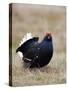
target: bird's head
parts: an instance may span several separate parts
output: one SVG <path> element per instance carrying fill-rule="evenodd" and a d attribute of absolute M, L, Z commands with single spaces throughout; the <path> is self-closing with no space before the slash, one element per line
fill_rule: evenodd
<path fill-rule="evenodd" d="M 48 41 L 52 41 L 52 37 L 50 32 L 46 32 L 45 34 L 44 32 L 45 38 L 44 39 Z"/>

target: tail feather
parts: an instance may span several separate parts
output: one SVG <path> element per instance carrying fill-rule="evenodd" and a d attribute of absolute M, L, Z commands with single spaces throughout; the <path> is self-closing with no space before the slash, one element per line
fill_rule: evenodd
<path fill-rule="evenodd" d="M 19 48 L 23 43 L 24 43 L 28 40 L 32 38 L 32 34 L 30 33 L 28 33 L 25 35 L 24 36 L 21 41 L 20 41 L 18 49 Z M 18 56 L 20 56 L 21 60 L 23 57 L 23 53 L 19 51 L 18 51 L 17 50 L 19 49 L 16 50 L 16 52 L 18 52 Z"/>
<path fill-rule="evenodd" d="M 26 33 L 28 34 L 24 35 L 24 39 L 23 37 L 19 44 L 20 47 L 23 43 L 32 38 L 32 34 L 30 33 Z"/>
<path fill-rule="evenodd" d="M 21 59 L 21 61 L 23 57 L 23 53 L 19 51 L 17 54 L 18 54 L 18 55 Z"/>

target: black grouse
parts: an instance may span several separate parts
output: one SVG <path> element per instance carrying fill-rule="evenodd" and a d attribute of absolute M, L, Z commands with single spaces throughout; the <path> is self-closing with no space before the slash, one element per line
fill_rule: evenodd
<path fill-rule="evenodd" d="M 50 61 L 53 55 L 53 45 L 51 33 L 46 33 L 46 34 L 42 41 L 40 42 L 38 42 L 39 38 L 37 37 L 33 37 L 32 38 L 31 33 L 27 33 L 27 34 L 23 39 L 23 41 L 22 41 L 20 46 L 16 49 L 16 53 L 19 52 L 20 52 L 21 57 L 22 55 L 22 61 L 23 59 L 25 63 L 29 63 L 31 65 L 28 67 L 32 68 L 37 67 L 39 68 L 44 66 L 48 64 L 49 64 Z"/>

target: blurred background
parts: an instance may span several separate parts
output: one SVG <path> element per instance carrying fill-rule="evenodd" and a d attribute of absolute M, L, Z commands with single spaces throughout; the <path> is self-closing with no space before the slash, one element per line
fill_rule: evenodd
<path fill-rule="evenodd" d="M 55 84 L 59 84 L 66 83 L 66 7 L 62 6 L 54 6 L 40 5 L 24 4 L 12 4 L 12 82 L 13 86 L 18 86 L 35 85 L 40 85 Z M 26 70 L 23 66 L 23 61 L 21 60 L 20 59 L 16 54 L 16 49 L 19 45 L 19 44 L 23 37 L 27 32 L 31 32 L 33 35 L 34 36 L 38 36 L 40 39 L 41 40 L 43 39 L 44 35 L 43 33 L 46 32 L 51 32 L 53 40 L 54 53 L 51 61 L 48 65 L 49 66 L 42 67 L 44 68 L 30 70 L 27 68 Z"/>

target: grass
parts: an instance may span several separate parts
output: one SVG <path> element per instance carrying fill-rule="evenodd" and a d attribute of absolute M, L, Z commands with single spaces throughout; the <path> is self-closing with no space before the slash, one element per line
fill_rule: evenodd
<path fill-rule="evenodd" d="M 13 69 L 11 70 L 13 70 L 12 74 L 13 76 L 12 80 L 13 82 L 13 86 L 20 86 L 35 85 L 43 85 L 47 84 L 45 85 L 50 84 L 61 84 L 66 83 L 66 68 L 65 57 L 64 53 L 61 53 L 59 56 L 59 53 L 56 57 L 57 52 L 56 55 L 55 53 L 49 65 L 42 68 L 38 69 L 35 68 L 31 70 L 27 68 L 25 68 L 23 67 L 23 63 L 17 55 L 15 55 L 14 61 L 16 62 L 13 62 Z M 14 51 L 13 54 L 14 56 Z"/>
<path fill-rule="evenodd" d="M 13 5 L 12 22 L 12 82 L 13 86 L 19 86 L 36 85 L 40 85 L 57 84 L 61 84 L 66 83 L 66 33 L 65 26 L 66 28 L 65 22 L 66 22 L 65 20 L 66 16 L 65 18 L 66 13 L 65 11 L 65 7 L 49 6 L 34 5 L 28 6 L 30 5 L 14 4 Z M 31 70 L 27 68 L 24 68 L 23 65 L 23 61 L 17 56 L 15 50 L 16 52 L 16 48 L 17 48 L 20 41 L 27 32 L 30 32 L 34 35 L 32 36 L 37 36 L 42 40 L 44 36 L 43 37 L 43 32 L 50 32 L 52 33 L 53 41 L 54 53 L 51 61 L 48 65 L 44 67 L 39 69 L 35 68 Z"/>

